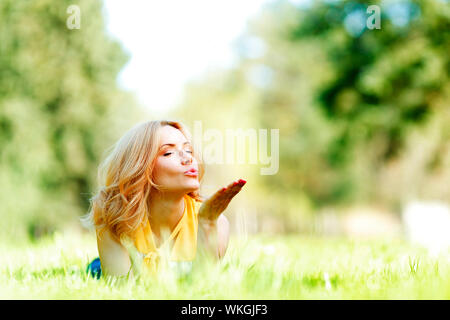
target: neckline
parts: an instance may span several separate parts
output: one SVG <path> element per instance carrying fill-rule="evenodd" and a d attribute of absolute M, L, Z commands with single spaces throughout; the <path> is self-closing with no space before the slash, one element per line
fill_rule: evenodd
<path fill-rule="evenodd" d="M 170 236 L 166 239 L 158 246 L 157 245 L 153 231 L 151 228 L 150 221 L 148 221 L 150 228 L 152 241 L 156 249 L 159 249 L 166 245 L 166 243 L 170 241 L 171 239 L 175 239 L 178 234 L 180 230 L 181 226 L 183 220 L 187 214 L 187 204 L 186 195 L 183 196 L 184 207 L 183 212 L 180 219 L 179 220 L 175 225 L 174 229 L 171 232 Z"/>

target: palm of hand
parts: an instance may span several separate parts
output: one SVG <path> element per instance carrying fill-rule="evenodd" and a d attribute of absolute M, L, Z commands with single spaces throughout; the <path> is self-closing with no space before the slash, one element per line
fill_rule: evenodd
<path fill-rule="evenodd" d="M 235 195 L 240 192 L 240 191 L 247 181 L 239 179 L 239 181 L 232 182 L 228 186 L 217 191 L 209 198 L 204 201 L 199 209 L 199 218 L 207 220 L 214 222 L 227 207 L 230 202 Z"/>

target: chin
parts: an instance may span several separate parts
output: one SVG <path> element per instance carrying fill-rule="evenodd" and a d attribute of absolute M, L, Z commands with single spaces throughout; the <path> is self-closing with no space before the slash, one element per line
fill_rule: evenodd
<path fill-rule="evenodd" d="M 199 188 L 200 187 L 199 184 L 195 184 L 197 185 L 194 185 L 190 187 L 190 191 L 189 192 L 193 191 L 197 191 Z"/>
<path fill-rule="evenodd" d="M 186 185 L 186 189 L 188 193 L 190 192 L 197 191 L 199 188 L 200 187 L 198 182 L 193 182 L 195 183 L 192 183 L 188 185 Z"/>

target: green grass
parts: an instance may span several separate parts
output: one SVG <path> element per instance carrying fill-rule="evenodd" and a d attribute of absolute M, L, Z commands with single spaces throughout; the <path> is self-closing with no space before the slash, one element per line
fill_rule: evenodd
<path fill-rule="evenodd" d="M 351 240 L 332 238 L 314 238 L 302 236 L 254 236 L 246 238 L 231 238 L 228 252 L 224 260 L 217 264 L 199 256 L 191 273 L 183 276 L 177 276 L 171 272 L 163 273 L 160 279 L 145 279 L 125 281 L 115 281 L 108 279 L 95 280 L 85 274 L 87 263 L 97 256 L 96 239 L 90 235 L 58 235 L 29 246 L 0 246 L 0 299 L 7 299 L 450 299 L 450 261 L 447 255 L 432 257 L 423 249 L 411 246 L 399 240 Z"/>

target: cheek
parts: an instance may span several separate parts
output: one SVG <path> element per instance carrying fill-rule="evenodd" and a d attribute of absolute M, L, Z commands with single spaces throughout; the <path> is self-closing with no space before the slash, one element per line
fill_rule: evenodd
<path fill-rule="evenodd" d="M 155 164 L 154 171 L 153 175 L 156 183 L 161 183 L 165 179 L 169 178 L 177 173 L 175 165 L 170 159 L 166 158 L 159 157 L 156 162 Z"/>

